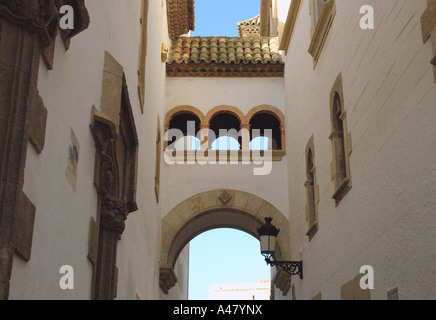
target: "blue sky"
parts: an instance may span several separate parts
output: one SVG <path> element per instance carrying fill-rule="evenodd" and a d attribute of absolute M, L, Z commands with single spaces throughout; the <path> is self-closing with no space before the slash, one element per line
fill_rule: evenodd
<path fill-rule="evenodd" d="M 216 229 L 200 235 L 193 239 L 190 244 L 189 300 L 207 300 L 209 296 L 208 290 L 210 284 L 246 283 L 270 279 L 270 270 L 260 252 L 259 241 L 247 233 L 232 229 Z M 195 0 L 196 24 L 196 29 L 191 36 L 223 36 L 234 37 L 238 36 L 237 23 L 257 16 L 260 11 L 260 0 Z"/>
<path fill-rule="evenodd" d="M 250 19 L 256 16 L 260 13 L 260 0 L 195 0 L 195 30 L 192 34 L 192 36 L 238 36 L 237 22 L 244 21 Z"/>
<path fill-rule="evenodd" d="M 249 283 L 262 280 L 270 279 L 270 269 L 267 265 L 264 258 L 260 253 L 260 245 L 258 240 L 252 236 L 244 232 L 233 229 L 216 229 L 204 233 L 193 239 L 190 244 L 189 289 L 189 300 L 208 300 L 209 296 L 208 288 L 212 284 Z"/>

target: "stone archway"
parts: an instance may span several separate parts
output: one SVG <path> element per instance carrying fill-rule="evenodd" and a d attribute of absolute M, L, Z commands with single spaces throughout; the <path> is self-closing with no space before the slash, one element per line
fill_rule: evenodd
<path fill-rule="evenodd" d="M 217 228 L 232 228 L 244 231 L 258 238 L 257 230 L 264 222 L 264 217 L 272 217 L 276 226 L 280 229 L 276 254 L 276 260 L 286 260 L 290 259 L 289 232 L 289 221 L 280 211 L 271 204 L 258 196 L 241 191 L 220 189 L 201 193 L 189 198 L 182 202 L 169 212 L 162 220 L 162 236 L 160 270 L 160 287 L 164 293 L 168 294 L 169 290 L 176 285 L 177 281 L 174 271 L 174 266 L 181 251 L 193 238 L 202 233 Z M 286 293 L 289 289 L 290 278 L 279 269 L 272 283 Z"/>

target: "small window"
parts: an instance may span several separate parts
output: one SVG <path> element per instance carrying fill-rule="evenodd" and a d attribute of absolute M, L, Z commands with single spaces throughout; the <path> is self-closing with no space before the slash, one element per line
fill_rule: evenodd
<path fill-rule="evenodd" d="M 306 218 L 308 222 L 308 231 L 306 235 L 309 237 L 310 241 L 318 231 L 318 212 L 319 192 L 318 187 L 316 184 L 316 173 L 314 155 L 314 140 L 312 136 L 306 148 L 306 180 L 305 184 L 306 190 Z"/>
<path fill-rule="evenodd" d="M 162 136 L 160 125 L 159 115 L 158 117 L 157 123 L 156 142 L 156 153 L 155 174 L 155 192 L 156 200 L 159 204 L 160 192 L 160 178 L 161 158 L 162 140 L 161 136 Z"/>
<path fill-rule="evenodd" d="M 312 0 L 310 1 L 311 29 L 311 42 L 309 48 L 309 53 L 313 56 L 314 70 L 319 59 L 334 19 L 336 13 L 335 0 Z"/>
<path fill-rule="evenodd" d="M 312 27 L 311 34 L 313 35 L 314 32 L 320 16 L 324 5 L 327 1 L 328 0 L 311 0 L 310 3 L 310 12 L 312 19 Z"/>
<path fill-rule="evenodd" d="M 345 152 L 344 129 L 343 120 L 341 119 L 342 111 L 342 107 L 341 100 L 338 93 L 336 91 L 334 99 L 332 112 L 333 136 L 335 156 L 336 176 L 336 181 L 337 185 L 341 185 L 346 178 L 346 167 Z"/>
<path fill-rule="evenodd" d="M 331 93 L 331 122 L 332 132 L 329 139 L 332 141 L 332 152 L 333 156 L 331 168 L 332 168 L 332 180 L 334 180 L 335 190 L 333 197 L 334 198 L 337 206 L 351 188 L 350 160 L 349 158 L 352 150 L 351 147 L 351 137 L 346 130 L 346 114 L 343 103 L 342 82 L 341 74 L 336 81 Z"/>

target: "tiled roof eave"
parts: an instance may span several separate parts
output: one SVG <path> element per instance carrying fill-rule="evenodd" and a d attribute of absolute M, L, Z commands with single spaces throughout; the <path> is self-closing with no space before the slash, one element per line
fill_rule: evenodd
<path fill-rule="evenodd" d="M 250 19 L 244 21 L 238 22 L 238 26 L 243 25 L 259 25 L 260 27 L 260 14 L 258 15 L 257 16 Z"/>
<path fill-rule="evenodd" d="M 167 65 L 189 65 L 187 64 L 196 65 L 266 65 L 284 65 L 284 63 L 280 61 L 246 61 L 242 60 L 230 61 L 219 61 L 217 58 L 217 61 L 205 62 L 207 61 L 185 61 L 185 60 L 178 62 L 173 61 L 169 61 L 168 60 Z"/>
<path fill-rule="evenodd" d="M 239 61 L 255 62 L 259 61 L 271 63 L 278 63 L 283 61 L 278 49 L 278 39 L 275 37 L 257 37 L 229 38 L 223 37 L 219 38 L 215 37 L 181 37 L 172 42 L 169 58 L 169 63 L 196 62 L 200 61 L 207 62 L 222 62 Z"/>
<path fill-rule="evenodd" d="M 258 64 L 250 63 L 245 64 L 239 63 L 228 64 L 222 63 L 186 63 L 176 64 L 167 63 L 167 70 L 166 72 L 168 77 L 226 77 L 230 78 L 239 77 L 243 78 L 247 77 L 254 78 L 268 78 L 277 77 L 281 78 L 284 77 L 284 63 L 270 63 L 266 64 L 256 63 Z"/>

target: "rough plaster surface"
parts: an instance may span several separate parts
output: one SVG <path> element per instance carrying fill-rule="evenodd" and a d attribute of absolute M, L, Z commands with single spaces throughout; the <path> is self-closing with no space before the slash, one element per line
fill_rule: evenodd
<path fill-rule="evenodd" d="M 139 210 L 128 217 L 125 234 L 119 243 L 117 264 L 119 271 L 118 299 L 186 298 L 188 284 L 183 281 L 166 297 L 162 296 L 159 286 L 161 219 L 181 202 L 199 193 L 216 189 L 233 189 L 251 193 L 273 204 L 289 219 L 291 258 L 304 260 L 304 280 L 292 279 L 297 299 L 310 299 L 320 292 L 323 299 L 340 299 L 342 285 L 355 278 L 361 266 L 370 264 L 375 270 L 375 289 L 371 293 L 371 299 L 385 299 L 388 291 L 398 286 L 400 299 L 434 299 L 436 272 L 435 194 L 436 168 L 435 128 L 436 119 L 434 74 L 429 62 L 433 56 L 431 42 L 422 43 L 420 18 L 427 5 L 427 1 L 336 0 L 337 12 L 316 68 L 308 52 L 311 26 L 308 1 L 303 0 L 287 56 L 285 79 L 165 79 L 165 66 L 161 61 L 161 42 L 168 43 L 165 1 L 150 1 L 145 114 L 141 115 L 137 90 L 137 67 L 140 30 L 140 1 L 94 0 L 86 3 L 92 22 L 88 30 L 72 39 L 70 50 L 65 52 L 62 41 L 57 39 L 53 71 L 47 71 L 43 62 L 40 67 L 38 89 L 48 111 L 45 149 L 41 156 L 28 147 L 24 191 L 36 208 L 35 226 L 31 260 L 27 264 L 15 257 L 11 281 L 10 299 L 90 299 L 92 267 L 87 259 L 89 220 L 96 217 L 97 195 L 93 184 L 95 149 L 89 128 L 92 105 L 100 106 L 104 58 L 104 50 L 108 51 L 124 68 L 139 139 L 139 155 L 137 199 Z M 273 105 L 286 113 L 287 156 L 280 162 L 274 163 L 271 176 L 253 177 L 252 166 L 167 166 L 162 161 L 161 202 L 157 204 L 154 192 L 156 120 L 159 113 L 162 126 L 166 112 L 179 105 L 192 105 L 205 113 L 217 105 L 234 105 L 244 113 L 261 104 Z M 353 186 L 337 208 L 334 203 L 330 167 L 332 158 L 329 94 L 338 73 L 342 73 L 344 101 L 353 150 L 350 163 Z M 310 243 L 305 235 L 308 227 L 305 217 L 305 146 L 313 134 L 316 155 L 317 183 L 320 189 L 319 230 Z M 79 170 L 77 190 L 73 190 L 66 177 L 70 127 L 74 130 L 80 144 Z M 376 30 L 363 31 L 359 28 L 360 6 L 373 5 L 376 13 Z M 59 288 L 60 266 L 73 265 L 75 273 L 75 290 L 64 291 Z M 176 276 L 181 279 L 188 274 L 187 248 L 176 263 Z M 276 299 L 291 299 L 291 289 L 285 296 L 275 289 Z M 285 15 L 279 5 L 281 21 Z"/>
<path fill-rule="evenodd" d="M 288 173 L 291 232 L 291 246 L 294 252 L 301 251 L 304 262 L 305 281 L 293 280 L 298 298 L 309 299 L 321 291 L 323 299 L 340 299 L 340 287 L 355 276 L 363 265 L 373 265 L 375 273 L 375 290 L 371 291 L 371 299 L 386 299 L 388 290 L 398 287 L 400 299 L 431 299 L 435 297 L 434 287 L 436 254 L 432 244 L 436 241 L 434 207 L 435 150 L 434 146 L 436 110 L 433 105 L 436 93 L 431 65 L 432 52 L 431 44 L 422 42 L 420 18 L 426 7 L 426 1 L 336 1 L 337 12 L 317 66 L 314 71 L 312 59 L 306 52 L 310 39 L 310 20 L 301 17 L 308 17 L 308 6 L 303 2 L 286 59 L 286 110 L 288 151 Z M 353 186 L 337 208 L 331 198 L 334 191 L 329 168 L 332 157 L 331 143 L 328 139 L 330 132 L 329 95 L 335 79 L 341 71 L 343 78 L 343 92 L 349 130 L 352 138 L 351 171 Z M 305 174 L 304 152 L 306 144 L 313 133 L 315 142 L 317 177 L 320 188 L 319 219 L 319 231 L 310 243 L 306 237 L 307 227 L 304 210 L 306 197 L 304 188 Z M 376 13 L 376 30 L 363 31 L 359 27 L 359 7 L 366 4 L 373 5 Z"/>
<path fill-rule="evenodd" d="M 119 244 L 117 262 L 119 272 L 118 299 L 135 299 L 137 294 L 142 299 L 159 299 L 160 293 L 158 281 L 160 234 L 160 208 L 155 199 L 154 184 L 156 120 L 159 113 L 162 118 L 165 80 L 165 67 L 161 60 L 160 50 L 163 40 L 167 43 L 165 5 L 161 6 L 161 1 L 150 1 L 147 71 L 147 99 L 145 107 L 148 116 L 142 116 L 137 91 L 137 68 L 140 33 L 140 1 L 122 2 L 115 0 L 95 0 L 86 3 L 92 23 L 87 30 L 72 40 L 70 50 L 65 52 L 61 38 L 57 38 L 53 70 L 49 72 L 41 61 L 38 88 L 48 110 L 46 149 L 40 156 L 28 147 L 24 190 L 37 208 L 32 253 L 32 258 L 27 264 L 15 257 L 11 282 L 10 299 L 90 299 L 92 267 L 87 257 L 88 243 L 89 219 L 97 214 L 96 191 L 93 184 L 95 155 L 95 149 L 89 126 L 93 104 L 99 109 L 102 90 L 102 81 L 105 49 L 124 67 L 139 139 L 138 188 L 137 193 L 138 211 L 131 214 L 126 222 L 126 230 Z M 74 130 L 81 146 L 80 152 L 77 191 L 73 190 L 66 177 L 70 127 Z M 64 265 L 71 265 L 75 272 L 75 289 L 63 291 L 59 286 L 59 268 Z"/>

